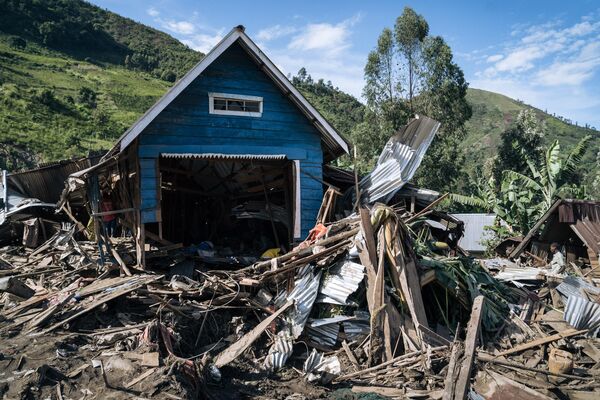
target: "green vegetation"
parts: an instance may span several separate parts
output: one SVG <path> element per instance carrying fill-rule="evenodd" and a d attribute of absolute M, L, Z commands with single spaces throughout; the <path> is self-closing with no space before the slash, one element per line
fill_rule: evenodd
<path fill-rule="evenodd" d="M 451 49 L 440 36 L 429 36 L 429 27 L 424 18 L 406 6 L 402 14 L 396 19 L 394 29 L 385 28 L 379 37 L 375 49 L 370 52 L 365 68 L 365 82 L 364 95 L 367 101 L 365 120 L 353 130 L 351 137 L 358 150 L 358 168 L 363 172 L 370 170 L 379 153 L 389 138 L 403 125 L 416 114 L 426 115 L 439 121 L 442 125 L 437 138 L 430 147 L 415 178 L 418 185 L 442 191 L 464 185 L 465 181 L 462 165 L 462 154 L 458 145 L 465 134 L 464 123 L 471 117 L 471 109 L 466 99 L 468 85 L 460 68 L 454 61 Z"/>
<path fill-rule="evenodd" d="M 510 145 L 505 141 L 510 140 L 511 151 L 500 152 L 496 158 L 493 167 L 477 180 L 473 193 L 469 196 L 453 193 L 450 196 L 451 201 L 470 207 L 473 211 L 494 213 L 512 228 L 506 229 L 497 221 L 496 226 L 491 228 L 497 239 L 527 233 L 536 221 L 550 208 L 557 198 L 588 198 L 587 187 L 581 184 L 581 173 L 584 168 L 582 161 L 592 137 L 588 134 L 567 152 L 562 151 L 558 140 L 554 140 L 547 148 L 539 146 L 545 124 L 534 118 L 532 110 L 522 110 L 517 117 L 517 125 L 505 131 L 502 136 L 504 149 Z M 500 180 L 495 179 L 498 174 L 497 169 L 506 166 L 500 173 Z M 498 241 L 493 239 L 491 245 Z"/>
<path fill-rule="evenodd" d="M 589 186 L 596 175 L 598 167 L 595 163 L 596 149 L 600 148 L 600 132 L 594 129 L 573 125 L 528 105 L 500 94 L 478 89 L 470 88 L 467 94 L 467 99 L 473 110 L 473 114 L 471 118 L 465 125 L 467 133 L 461 145 L 465 155 L 465 168 L 471 177 L 482 173 L 478 169 L 497 154 L 498 150 L 502 143 L 502 133 L 516 126 L 517 118 L 520 111 L 528 109 L 533 110 L 538 120 L 545 124 L 543 140 L 543 145 L 547 146 L 557 139 L 564 148 L 573 148 L 584 136 L 591 135 L 592 139 L 589 144 L 590 151 L 586 152 L 581 163 L 584 176 L 583 182 Z M 591 192 L 596 198 L 600 198 L 600 185 L 598 190 Z"/>
<path fill-rule="evenodd" d="M 11 170 L 34 166 L 38 163 L 84 155 L 91 151 L 110 149 L 118 137 L 149 107 L 168 89 L 169 83 L 141 72 L 110 64 L 100 65 L 71 58 L 61 53 L 29 41 L 25 49 L 18 49 L 11 45 L 12 36 L 0 34 L 0 141 L 3 145 L 0 150 L 0 167 Z"/>
<path fill-rule="evenodd" d="M 8 34 L 16 35 L 9 41 L 13 47 L 26 46 L 25 41 L 32 41 L 43 45 L 51 49 L 60 51 L 76 59 L 124 66 L 130 69 L 148 72 L 154 77 L 173 82 L 185 74 L 203 55 L 190 49 L 169 35 L 80 0 L 0 0 L 0 30 Z"/>
<path fill-rule="evenodd" d="M 0 168 L 17 169 L 106 149 L 180 77 L 202 56 L 166 34 L 79 0 L 0 0 L 0 144 Z M 322 79 L 314 79 L 303 69 L 291 80 L 313 105 L 346 137 L 360 149 L 358 167 L 364 172 L 369 170 L 387 139 L 414 112 L 426 114 L 443 122 L 443 129 L 436 139 L 419 172 L 417 183 L 439 190 L 451 189 L 474 195 L 487 184 L 485 170 L 493 168 L 492 160 L 502 145 L 501 158 L 507 160 L 510 154 L 521 157 L 511 149 L 519 112 L 525 109 L 533 110 L 535 118 L 545 123 L 541 147 L 547 147 L 557 138 L 565 149 L 573 148 L 585 135 L 593 135 L 588 147 L 600 149 L 600 134 L 595 130 L 576 126 L 505 96 L 477 89 L 467 89 L 462 73 L 452 59 L 452 52 L 441 38 L 429 36 L 426 20 L 409 9 L 396 22 L 394 29 L 384 30 L 374 51 L 367 60 L 365 98 L 369 101 L 367 106 Z M 596 151 L 587 151 L 581 161 L 583 177 L 574 179 L 588 187 L 592 196 L 600 196 L 600 154 Z M 502 170 L 509 169 L 528 174 L 523 163 L 521 167 L 506 165 L 500 166 L 494 185 L 500 185 Z M 349 157 L 337 161 L 340 166 L 352 166 Z M 394 61 L 402 62 L 403 70 L 394 65 Z"/>

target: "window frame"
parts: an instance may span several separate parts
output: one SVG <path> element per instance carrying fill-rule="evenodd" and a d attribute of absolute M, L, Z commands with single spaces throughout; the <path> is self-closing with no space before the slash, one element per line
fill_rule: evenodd
<path fill-rule="evenodd" d="M 239 116 L 254 117 L 261 117 L 263 110 L 263 97 L 257 96 L 244 95 L 224 93 L 210 92 L 208 93 L 209 99 L 209 113 L 219 115 Z M 214 103 L 215 99 L 231 100 L 236 101 L 254 101 L 259 103 L 259 112 L 251 111 L 243 111 L 223 110 L 219 110 L 214 108 Z"/>

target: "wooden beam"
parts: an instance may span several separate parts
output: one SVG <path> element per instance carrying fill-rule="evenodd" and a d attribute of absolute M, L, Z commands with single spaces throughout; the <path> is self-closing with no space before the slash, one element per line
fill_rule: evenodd
<path fill-rule="evenodd" d="M 271 323 L 285 311 L 295 303 L 292 299 L 274 313 L 265 319 L 239 340 L 234 343 L 215 357 L 214 365 L 218 368 L 220 368 L 234 360 L 248 348 L 264 331 Z"/>
<path fill-rule="evenodd" d="M 470 385 L 470 379 L 473 363 L 475 359 L 475 353 L 477 345 L 477 341 L 479 334 L 485 298 L 481 294 L 474 299 L 472 310 L 469 322 L 467 326 L 467 334 L 465 342 L 465 353 L 460 370 L 456 386 L 454 398 L 457 400 L 462 400 L 466 398 L 466 395 Z"/>
<path fill-rule="evenodd" d="M 462 346 L 458 339 L 459 326 L 458 328 L 457 326 L 455 339 L 453 343 L 446 376 L 444 383 L 445 389 L 444 394 L 442 400 L 452 400 L 454 396 L 455 385 L 456 381 L 456 375 L 457 371 L 456 366 L 458 358 L 462 352 Z"/>
<path fill-rule="evenodd" d="M 496 357 L 506 356 L 512 354 L 549 343 L 565 338 L 585 333 L 589 330 L 587 329 L 578 330 L 571 328 L 562 332 L 546 337 L 537 339 L 517 346 L 511 349 L 498 353 Z"/>

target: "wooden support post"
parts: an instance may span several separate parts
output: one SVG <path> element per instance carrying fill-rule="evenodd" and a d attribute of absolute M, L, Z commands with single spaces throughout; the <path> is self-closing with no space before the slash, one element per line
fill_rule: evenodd
<path fill-rule="evenodd" d="M 452 345 L 451 355 L 449 360 L 447 374 L 444 383 L 445 389 L 444 394 L 442 400 L 453 400 L 455 388 L 457 371 L 456 366 L 458 358 L 462 352 L 462 345 L 458 338 L 458 334 L 460 326 L 457 326 L 455 339 Z"/>
<path fill-rule="evenodd" d="M 484 305 L 485 297 L 480 295 L 475 298 L 473 303 L 472 310 L 469 322 L 467 326 L 467 334 L 465 342 L 465 353 L 456 385 L 456 388 L 454 398 L 457 400 L 465 399 L 469 388 L 472 367 L 476 353 L 477 341 L 479 334 Z"/>

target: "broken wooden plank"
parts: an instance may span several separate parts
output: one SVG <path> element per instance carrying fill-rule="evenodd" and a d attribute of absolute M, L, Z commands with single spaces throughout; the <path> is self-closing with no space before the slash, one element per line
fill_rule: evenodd
<path fill-rule="evenodd" d="M 124 274 L 128 276 L 132 276 L 131 272 L 117 251 L 112 245 L 110 249 L 113 256 L 119 265 L 121 270 Z"/>
<path fill-rule="evenodd" d="M 477 359 L 484 362 L 488 362 L 496 364 L 539 373 L 547 375 L 560 377 L 565 378 L 581 380 L 594 380 L 594 377 L 588 377 L 568 374 L 554 373 L 547 370 L 534 368 L 518 363 L 496 358 L 496 356 L 480 352 L 477 355 Z"/>
<path fill-rule="evenodd" d="M 462 352 L 462 344 L 459 342 L 458 337 L 459 327 L 457 326 L 455 339 L 453 343 L 446 376 L 444 383 L 445 389 L 443 397 L 443 400 L 452 400 L 454 396 L 455 386 L 458 371 L 456 367 L 457 361 Z"/>
<path fill-rule="evenodd" d="M 489 370 L 477 375 L 476 384 L 477 393 L 487 399 L 497 399 L 501 398 L 527 400 L 551 400 L 552 398 L 543 394 L 494 371 Z"/>
<path fill-rule="evenodd" d="M 589 330 L 588 329 L 578 330 L 571 328 L 567 330 L 547 337 L 534 340 L 514 347 L 514 348 L 498 353 L 496 357 L 506 356 L 512 354 L 549 343 L 565 338 L 585 333 Z"/>
<path fill-rule="evenodd" d="M 248 348 L 263 332 L 273 321 L 294 304 L 294 300 L 290 300 L 283 306 L 273 314 L 266 318 L 239 340 L 217 355 L 214 363 L 217 368 L 219 368 L 229 363 L 234 360 Z"/>
<path fill-rule="evenodd" d="M 153 368 L 146 371 L 137 377 L 130 381 L 124 385 L 124 388 L 129 388 L 140 382 L 151 375 L 156 371 L 156 368 Z"/>
<path fill-rule="evenodd" d="M 356 370 L 360 370 L 360 365 L 353 352 L 350 348 L 348 344 L 344 339 L 342 342 L 342 346 L 345 352 L 349 359 L 356 369 Z"/>
<path fill-rule="evenodd" d="M 456 386 L 454 398 L 458 400 L 464 399 L 470 386 L 469 384 L 473 363 L 475 359 L 475 355 L 483 311 L 484 307 L 485 297 L 480 295 L 475 298 L 473 303 L 472 310 L 469 322 L 467 326 L 467 335 L 465 341 L 465 355 L 460 370 Z"/>
<path fill-rule="evenodd" d="M 82 310 L 55 324 L 42 331 L 41 334 L 45 334 L 50 332 L 67 323 L 75 319 L 112 300 L 129 293 L 140 288 L 145 285 L 152 282 L 163 278 L 163 275 L 154 277 L 154 276 L 142 280 L 136 284 L 133 284 L 127 287 L 123 290 L 119 290 L 105 296 L 89 305 Z"/>

